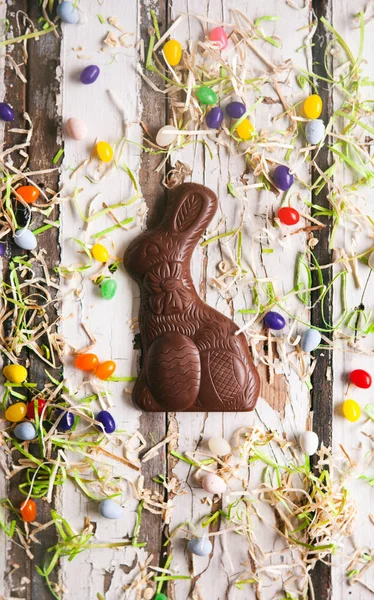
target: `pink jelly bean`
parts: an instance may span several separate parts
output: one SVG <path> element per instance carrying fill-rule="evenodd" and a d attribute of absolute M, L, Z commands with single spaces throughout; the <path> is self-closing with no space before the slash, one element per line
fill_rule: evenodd
<path fill-rule="evenodd" d="M 211 41 L 218 42 L 220 43 L 221 49 L 225 49 L 227 47 L 228 43 L 228 38 L 223 28 L 221 27 L 215 27 L 209 34 L 209 38 Z"/>

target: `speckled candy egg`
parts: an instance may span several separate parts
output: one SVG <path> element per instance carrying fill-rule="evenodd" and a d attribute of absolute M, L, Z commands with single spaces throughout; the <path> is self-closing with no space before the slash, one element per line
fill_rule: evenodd
<path fill-rule="evenodd" d="M 82 120 L 77 118 L 72 117 L 67 120 L 66 126 L 66 131 L 70 137 L 76 140 L 81 140 L 85 138 L 87 134 L 87 127 L 86 123 Z"/>
<path fill-rule="evenodd" d="M 36 436 L 36 430 L 34 425 L 30 422 L 22 422 L 17 425 L 14 430 L 14 435 L 20 440 L 24 441 L 28 441 L 33 440 Z"/>
<path fill-rule="evenodd" d="M 72 2 L 67 1 L 63 1 L 58 5 L 56 10 L 57 14 L 64 23 L 73 24 L 77 24 L 79 20 L 79 14 L 78 10 Z"/>
<path fill-rule="evenodd" d="M 278 313 L 274 311 L 270 311 L 265 315 L 264 320 L 264 324 L 270 329 L 276 330 L 280 330 L 284 328 L 285 326 L 285 320 L 283 316 Z"/>
<path fill-rule="evenodd" d="M 315 119 L 308 122 L 305 127 L 305 135 L 307 140 L 309 144 L 315 145 L 320 143 L 323 138 L 325 134 L 325 127 L 323 121 L 319 119 Z"/>
<path fill-rule="evenodd" d="M 23 228 L 16 231 L 13 237 L 13 239 L 17 246 L 25 250 L 34 250 L 37 246 L 37 241 L 35 236 L 28 228 Z"/>
<path fill-rule="evenodd" d="M 222 478 L 217 475 L 213 473 L 209 473 L 204 476 L 201 482 L 202 487 L 206 492 L 214 494 L 221 494 L 225 492 L 227 487 L 225 482 Z"/>
<path fill-rule="evenodd" d="M 161 147 L 166 147 L 173 143 L 177 139 L 177 135 L 175 132 L 176 128 L 172 125 L 168 125 L 161 127 L 156 136 L 156 144 Z"/>
<path fill-rule="evenodd" d="M 207 127 L 211 129 L 218 129 L 221 125 L 223 121 L 223 112 L 221 108 L 219 107 L 214 107 L 214 108 L 210 110 L 207 114 L 205 118 Z"/>
<path fill-rule="evenodd" d="M 300 445 L 304 453 L 311 456 L 317 451 L 319 443 L 319 439 L 317 434 L 312 431 L 306 431 L 301 434 L 299 439 Z"/>
<path fill-rule="evenodd" d="M 208 556 L 212 551 L 212 544 L 207 537 L 204 536 L 199 538 L 192 538 L 188 543 L 187 547 L 190 552 L 195 555 L 203 557 Z"/>
<path fill-rule="evenodd" d="M 314 350 L 318 347 L 321 341 L 321 336 L 320 332 L 315 329 L 311 328 L 303 333 L 301 341 L 301 346 L 302 350 L 309 353 Z"/>
<path fill-rule="evenodd" d="M 209 439 L 208 444 L 209 448 L 211 452 L 218 456 L 224 456 L 231 453 L 231 447 L 229 443 L 223 438 L 219 437 L 213 437 Z"/>
<path fill-rule="evenodd" d="M 105 518 L 110 519 L 117 519 L 121 517 L 123 513 L 123 509 L 118 503 L 113 500 L 108 498 L 99 503 L 99 511 L 101 515 Z"/>

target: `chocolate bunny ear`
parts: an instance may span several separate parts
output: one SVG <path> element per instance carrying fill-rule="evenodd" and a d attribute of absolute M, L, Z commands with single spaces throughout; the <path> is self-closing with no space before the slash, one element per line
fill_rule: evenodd
<path fill-rule="evenodd" d="M 175 188 L 172 193 L 172 198 L 165 217 L 165 221 L 168 227 L 173 229 L 173 231 L 180 234 L 194 242 L 199 239 L 216 212 L 218 203 L 217 196 L 208 188 L 199 184 L 187 183 Z"/>

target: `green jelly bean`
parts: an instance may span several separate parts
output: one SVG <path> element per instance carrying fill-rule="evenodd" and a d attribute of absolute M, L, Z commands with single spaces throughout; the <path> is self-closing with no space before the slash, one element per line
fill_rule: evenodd
<path fill-rule="evenodd" d="M 109 300 L 113 298 L 116 292 L 117 288 L 117 284 L 115 280 L 113 279 L 107 279 L 102 283 L 101 288 L 101 292 L 104 299 Z"/>
<path fill-rule="evenodd" d="M 211 88 L 203 86 L 202 86 L 197 89 L 197 90 L 196 94 L 199 101 L 203 104 L 208 105 L 212 105 L 217 103 L 218 99 L 217 95 Z"/>
<path fill-rule="evenodd" d="M 156 594 L 153 598 L 153 600 L 168 600 L 167 596 L 166 595 L 162 593 L 160 593 Z"/>

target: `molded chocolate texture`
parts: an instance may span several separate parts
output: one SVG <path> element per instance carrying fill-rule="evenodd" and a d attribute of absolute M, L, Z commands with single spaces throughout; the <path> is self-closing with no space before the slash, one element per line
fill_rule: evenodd
<path fill-rule="evenodd" d="M 195 290 L 190 273 L 190 261 L 193 250 L 216 212 L 218 201 L 216 195 L 208 188 L 198 184 L 186 183 L 173 190 L 169 204 L 162 222 L 157 228 L 143 233 L 128 246 L 124 259 L 125 268 L 139 284 L 141 297 L 139 316 L 142 352 L 142 366 L 133 391 L 133 400 L 138 407 L 146 411 L 253 411 L 259 392 L 259 377 L 252 360 L 244 334 L 235 335 L 238 329 L 232 321 L 202 301 Z"/>

